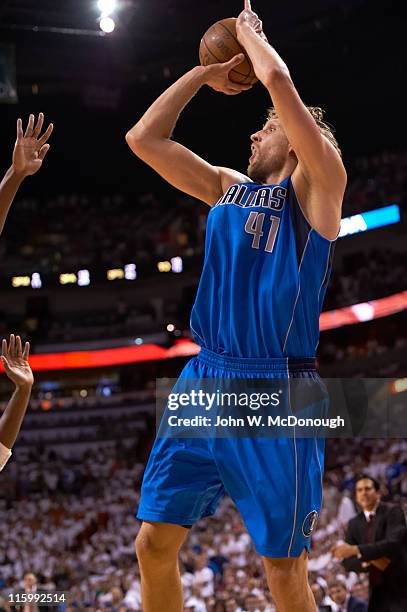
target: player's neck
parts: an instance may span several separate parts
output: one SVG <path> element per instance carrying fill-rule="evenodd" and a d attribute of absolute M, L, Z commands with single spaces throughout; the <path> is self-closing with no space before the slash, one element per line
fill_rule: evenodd
<path fill-rule="evenodd" d="M 267 176 L 265 184 L 269 185 L 273 185 L 281 183 L 287 177 L 292 175 L 297 165 L 297 161 L 289 158 L 280 169 L 276 170 L 272 172 Z"/>

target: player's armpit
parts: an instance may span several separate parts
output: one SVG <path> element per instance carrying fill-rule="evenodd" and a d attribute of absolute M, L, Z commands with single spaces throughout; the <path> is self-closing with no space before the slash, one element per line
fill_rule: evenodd
<path fill-rule="evenodd" d="M 317 182 L 310 180 L 304 172 L 302 166 L 298 164 L 292 176 L 292 184 L 294 188 L 298 202 L 305 217 L 313 229 L 326 239 L 332 241 L 336 239 L 340 228 L 343 195 L 344 187 L 341 192 L 331 191 L 323 187 Z"/>
<path fill-rule="evenodd" d="M 126 136 L 126 140 L 131 149 L 138 157 L 152 168 L 169 183 L 178 189 L 210 205 L 216 202 L 222 194 L 221 174 L 219 168 L 210 164 L 200 157 L 182 145 L 172 140 L 150 137 L 135 137 L 130 131 Z"/>

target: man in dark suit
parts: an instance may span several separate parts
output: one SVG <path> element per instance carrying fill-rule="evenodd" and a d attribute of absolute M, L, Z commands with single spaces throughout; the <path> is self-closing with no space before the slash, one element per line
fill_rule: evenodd
<path fill-rule="evenodd" d="M 38 584 L 38 580 L 36 575 L 28 571 L 24 576 L 23 580 L 17 588 L 12 591 L 14 604 L 10 606 L 11 612 L 47 612 L 51 610 L 55 611 L 55 606 L 45 603 L 46 597 L 42 598 L 41 596 L 49 594 L 50 592 L 44 589 Z M 17 603 L 18 601 L 22 601 L 22 595 L 39 595 L 41 603 L 36 603 L 32 601 L 24 603 Z"/>
<path fill-rule="evenodd" d="M 335 557 L 343 561 L 344 566 L 347 571 L 368 572 L 370 584 L 369 612 L 407 612 L 407 580 L 406 521 L 402 509 L 398 506 L 381 502 L 378 482 L 369 476 L 362 475 L 356 480 L 355 487 L 356 502 L 362 510 L 358 515 L 349 521 L 346 537 L 346 543 L 338 545 L 332 550 Z"/>
<path fill-rule="evenodd" d="M 367 602 L 353 596 L 349 594 L 346 585 L 338 580 L 339 581 L 333 581 L 329 583 L 328 590 L 329 596 L 338 607 L 338 612 L 367 612 L 368 606 Z"/>

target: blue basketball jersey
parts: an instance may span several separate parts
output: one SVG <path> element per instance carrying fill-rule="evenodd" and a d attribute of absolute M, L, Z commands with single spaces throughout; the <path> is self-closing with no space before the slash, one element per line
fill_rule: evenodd
<path fill-rule="evenodd" d="M 232 185 L 209 212 L 206 234 L 205 261 L 191 317 L 191 331 L 197 344 L 217 353 L 243 358 L 314 357 L 319 337 L 319 317 L 330 274 L 335 243 L 323 238 L 306 220 L 298 203 L 290 176 L 277 185 L 263 185 L 249 182 Z"/>

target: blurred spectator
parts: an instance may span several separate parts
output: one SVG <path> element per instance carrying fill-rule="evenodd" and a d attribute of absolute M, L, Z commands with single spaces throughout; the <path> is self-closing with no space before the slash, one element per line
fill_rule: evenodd
<path fill-rule="evenodd" d="M 360 599 L 358 599 L 349 593 L 345 584 L 339 581 L 332 581 L 329 585 L 329 596 L 336 605 L 336 612 L 367 612 L 368 607 L 367 602 Z"/>

